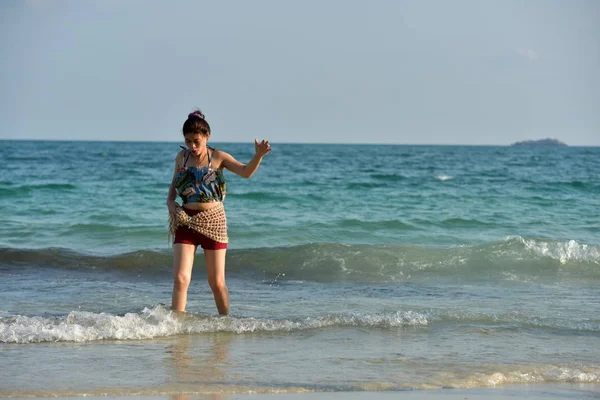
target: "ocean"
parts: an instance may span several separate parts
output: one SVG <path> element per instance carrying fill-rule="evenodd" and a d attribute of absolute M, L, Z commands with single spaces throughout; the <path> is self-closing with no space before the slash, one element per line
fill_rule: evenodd
<path fill-rule="evenodd" d="M 580 385 L 600 390 L 600 148 L 293 144 L 274 144 L 256 174 L 248 181 L 227 172 L 228 192 L 225 202 L 230 239 L 226 268 L 232 315 L 219 318 L 207 283 L 203 257 L 198 251 L 188 299 L 188 314 L 182 317 L 170 312 L 172 253 L 167 230 L 166 196 L 180 143 L 29 141 L 2 140 L 0 148 L 0 397 L 91 396 L 372 391 L 499 387 L 503 385 L 551 384 Z M 255 147 L 250 143 L 211 143 L 245 163 L 251 158 Z"/>

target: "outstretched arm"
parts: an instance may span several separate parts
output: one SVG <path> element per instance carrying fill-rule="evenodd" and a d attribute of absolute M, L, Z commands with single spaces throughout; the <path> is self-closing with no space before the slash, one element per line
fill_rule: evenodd
<path fill-rule="evenodd" d="M 258 168 L 261 162 L 263 157 L 271 151 L 269 141 L 262 140 L 260 143 L 255 138 L 255 154 L 251 160 L 246 164 L 241 163 L 228 153 L 222 152 L 223 160 L 221 166 L 244 178 L 250 178 Z"/>

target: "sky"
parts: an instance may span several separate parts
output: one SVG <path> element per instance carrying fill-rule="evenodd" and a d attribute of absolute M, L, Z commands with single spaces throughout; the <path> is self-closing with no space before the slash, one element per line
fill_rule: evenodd
<path fill-rule="evenodd" d="M 412 0 L 301 0 L 160 1 L 150 0 L 1 0 L 0 11 L 0 139 L 182 141 L 181 127 L 188 113 L 199 107 L 211 125 L 213 142 L 251 142 L 255 138 L 267 138 L 273 143 L 366 143 L 502 145 L 526 139 L 556 138 L 575 146 L 600 146 L 600 0 Z"/>

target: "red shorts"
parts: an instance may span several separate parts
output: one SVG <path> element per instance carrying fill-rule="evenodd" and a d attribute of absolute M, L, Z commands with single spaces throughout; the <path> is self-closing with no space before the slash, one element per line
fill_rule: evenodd
<path fill-rule="evenodd" d="M 227 243 L 218 242 L 186 226 L 179 226 L 176 231 L 174 240 L 174 244 L 180 243 L 183 244 L 191 244 L 196 246 L 200 245 L 203 250 L 218 250 L 227 248 Z M 183 208 L 188 215 L 194 215 L 202 211 L 199 210 L 190 210 Z"/>

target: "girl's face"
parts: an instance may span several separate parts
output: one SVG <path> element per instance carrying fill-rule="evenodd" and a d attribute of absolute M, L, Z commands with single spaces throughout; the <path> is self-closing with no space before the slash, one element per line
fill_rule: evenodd
<path fill-rule="evenodd" d="M 200 133 L 190 133 L 185 135 L 185 142 L 186 146 L 190 152 L 197 156 L 201 154 L 201 152 L 205 149 L 208 137 Z"/>

